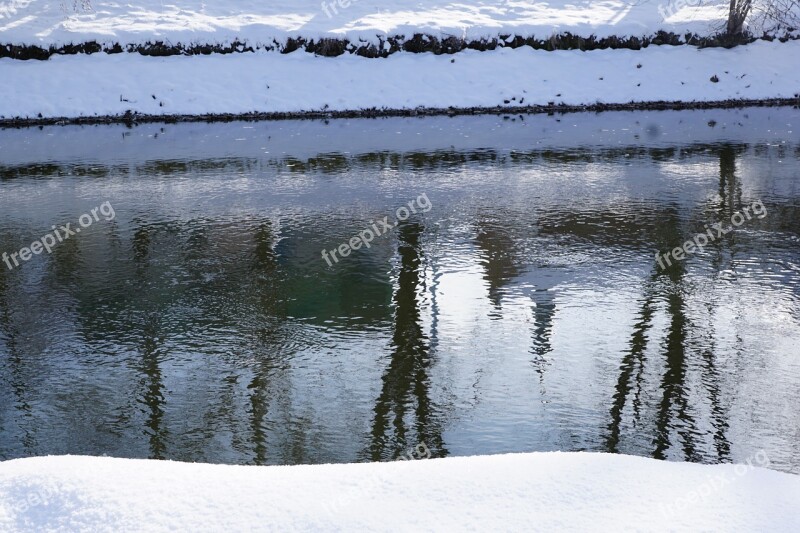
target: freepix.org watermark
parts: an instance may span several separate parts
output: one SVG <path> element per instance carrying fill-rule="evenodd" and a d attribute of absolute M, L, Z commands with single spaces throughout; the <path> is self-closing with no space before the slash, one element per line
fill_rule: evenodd
<path fill-rule="evenodd" d="M 662 256 L 660 252 L 656 252 L 656 259 L 661 269 L 663 270 L 672 265 L 672 260 L 680 261 L 685 260 L 688 256 L 698 252 L 702 252 L 705 246 L 719 238 L 729 233 L 735 228 L 741 226 L 744 222 L 752 219 L 753 215 L 760 219 L 767 217 L 767 210 L 761 200 L 757 200 L 750 205 L 743 208 L 735 213 L 731 217 L 731 226 L 725 227 L 722 222 L 712 224 L 710 228 L 706 225 L 707 232 L 699 233 L 692 239 L 687 241 L 681 246 L 677 247 L 672 250 L 667 252 Z"/>
<path fill-rule="evenodd" d="M 665 5 L 660 3 L 657 9 L 663 20 L 666 20 L 676 14 L 677 12 L 686 7 L 697 7 L 702 6 L 703 0 L 675 0 Z"/>
<path fill-rule="evenodd" d="M 715 493 L 727 487 L 758 467 L 766 468 L 772 463 L 766 451 L 762 449 L 743 463 L 736 464 L 733 469 L 733 474 L 728 471 L 712 477 L 707 477 L 705 482 L 697 486 L 683 497 L 677 498 L 671 503 L 663 503 L 659 505 L 662 515 L 666 517 L 673 517 L 698 504 L 704 502 Z"/>
<path fill-rule="evenodd" d="M 324 1 L 321 3 L 321 7 L 324 13 L 330 18 L 334 16 L 339 14 L 337 7 L 337 5 L 343 9 L 347 9 L 353 4 L 358 3 L 358 0 L 334 0 L 329 2 Z"/>
<path fill-rule="evenodd" d="M 39 490 L 28 493 L 27 496 L 20 501 L 14 504 L 12 508 L 18 513 L 22 514 L 33 508 L 43 505 L 48 506 L 51 500 L 51 499 L 58 495 L 59 491 L 57 487 L 53 486 L 46 486 Z"/>
<path fill-rule="evenodd" d="M 329 514 L 336 514 L 342 512 L 350 506 L 355 504 L 369 497 L 369 495 L 379 488 L 386 485 L 389 480 L 377 474 L 372 474 L 358 485 L 343 493 L 339 494 L 323 503 L 323 506 Z M 405 454 L 398 457 L 397 461 L 409 461 L 429 459 L 433 456 L 426 443 L 422 442 L 411 449 L 407 450 Z"/>
<path fill-rule="evenodd" d="M 115 212 L 110 202 L 107 201 L 101 205 L 92 209 L 87 213 L 82 214 L 78 220 L 79 227 L 72 228 L 71 222 L 58 227 L 53 224 L 52 229 L 53 231 L 45 235 L 38 240 L 33 242 L 29 247 L 23 247 L 19 251 L 9 254 L 5 251 L 2 255 L 2 260 L 10 271 L 28 261 L 35 255 L 40 255 L 44 250 L 50 255 L 54 247 L 89 227 L 94 223 L 101 220 L 101 214 L 106 222 L 115 219 Z"/>
<path fill-rule="evenodd" d="M 383 236 L 396 226 L 401 222 L 407 220 L 411 215 L 419 212 L 426 213 L 431 210 L 432 205 L 426 193 L 424 193 L 408 203 L 408 207 L 402 206 L 395 210 L 396 221 L 390 223 L 388 215 L 381 220 L 370 222 L 370 227 L 361 231 L 350 239 L 347 243 L 342 243 L 337 247 L 329 251 L 323 249 L 321 253 L 323 258 L 329 266 L 339 262 L 339 258 L 336 253 L 343 258 L 349 256 L 351 251 L 360 249 L 363 246 L 367 248 L 371 248 L 371 242 L 377 237 Z"/>

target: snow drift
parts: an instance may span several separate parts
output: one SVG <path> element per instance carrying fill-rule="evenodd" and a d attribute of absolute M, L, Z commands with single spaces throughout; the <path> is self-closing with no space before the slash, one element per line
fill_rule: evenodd
<path fill-rule="evenodd" d="M 228 466 L 86 457 L 45 457 L 10 461 L 0 464 L 0 528 L 4 531 L 242 531 L 246 530 L 383 531 L 409 530 L 602 531 L 638 530 L 795 531 L 800 527 L 800 477 L 743 464 L 710 466 L 665 462 L 628 456 L 580 453 L 535 453 L 359 464 L 279 467 Z"/>
<path fill-rule="evenodd" d="M 157 116 L 341 111 L 375 109 L 459 108 L 540 106 L 577 105 L 664 101 L 677 102 L 796 98 L 800 88 L 800 69 L 785 67 L 796 64 L 800 53 L 800 42 L 760 42 L 732 49 L 659 46 L 640 50 L 544 51 L 527 48 L 497 50 L 489 52 L 466 51 L 453 56 L 401 53 L 379 60 L 344 55 L 333 59 L 299 52 L 286 55 L 267 53 L 154 58 L 130 54 L 55 57 L 48 61 L 0 60 L 0 119 L 140 115 Z"/>
<path fill-rule="evenodd" d="M 252 0 L 179 0 L 167 3 L 157 0 L 142 0 L 122 3 L 98 0 L 65 0 L 61 2 L 38 0 L 12 0 L 0 4 L 0 43 L 58 45 L 96 40 L 101 43 L 138 43 L 150 40 L 190 43 L 223 43 L 238 39 L 254 45 L 265 44 L 300 36 L 311 39 L 328 37 L 377 42 L 377 36 L 408 35 L 418 33 L 476 39 L 504 34 L 547 37 L 555 33 L 570 32 L 584 36 L 615 36 L 651 34 L 659 30 L 711 34 L 723 27 L 729 4 L 724 0 L 679 3 L 663 0 L 657 4 L 629 2 L 625 0 L 554 0 L 546 2 L 497 0 L 456 2 L 445 0 L 429 0 L 423 3 L 413 0 L 292 0 L 264 2 Z"/>

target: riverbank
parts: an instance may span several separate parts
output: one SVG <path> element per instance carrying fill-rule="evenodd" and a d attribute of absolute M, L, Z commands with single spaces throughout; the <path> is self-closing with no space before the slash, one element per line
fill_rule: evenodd
<path fill-rule="evenodd" d="M 797 108 L 800 104 L 800 98 L 778 98 L 757 100 L 731 100 L 702 102 L 651 102 L 620 104 L 567 105 L 453 108 L 373 109 L 328 112 L 320 111 L 277 113 L 209 114 L 187 115 L 147 115 L 135 113 L 88 117 L 65 117 L 0 119 L 0 128 L 21 128 L 41 126 L 88 126 L 122 124 L 130 126 L 141 124 L 167 124 L 201 122 L 206 123 L 347 119 L 460 116 L 496 115 L 508 119 L 524 119 L 526 115 L 618 112 L 625 111 L 671 111 L 747 109 L 752 108 L 787 107 Z"/>
<path fill-rule="evenodd" d="M 708 38 L 723 29 L 728 7 L 727 0 L 633 3 L 622 0 L 552 0 L 546 3 L 502 0 L 467 1 L 454 3 L 450 0 L 396 0 L 390 4 L 376 0 L 279 0 L 267 3 L 250 0 L 189 0 L 167 3 L 157 0 L 139 0 L 123 3 L 99 0 L 54 2 L 31 0 L 7 2 L 0 6 L 0 45 L 24 45 L 55 48 L 92 42 L 107 48 L 135 46 L 161 41 L 165 47 L 220 46 L 240 43 L 244 47 L 290 51 L 284 47 L 291 42 L 334 40 L 385 46 L 411 39 L 417 34 L 471 42 L 498 40 L 510 45 L 514 37 L 544 39 L 567 33 L 586 40 L 610 38 L 621 40 L 631 37 L 641 38 L 662 32 L 671 33 L 681 38 L 688 34 Z M 757 36 L 765 33 L 778 37 L 787 32 L 771 22 L 754 20 L 750 30 Z"/>
<path fill-rule="evenodd" d="M 4 531 L 239 530 L 387 531 L 408 528 L 418 530 L 465 530 L 472 529 L 560 531 L 678 530 L 793 531 L 800 522 L 800 477 L 760 468 L 762 458 L 749 460 L 749 464 L 712 466 L 659 461 L 629 456 L 580 453 L 532 453 L 526 454 L 401 461 L 386 463 L 277 467 L 230 466 L 88 457 L 42 457 L 0 463 L 0 526 Z"/>
<path fill-rule="evenodd" d="M 640 50 L 548 51 L 523 48 L 481 52 L 470 50 L 452 56 L 402 53 L 380 60 L 348 55 L 332 58 L 297 52 L 291 54 L 259 53 L 199 56 L 147 57 L 135 54 L 58 56 L 46 61 L 0 60 L 0 126 L 86 123 L 285 118 L 315 118 L 428 114 L 516 113 L 642 109 L 675 109 L 767 105 L 795 105 L 800 95 L 800 70 L 789 68 L 800 55 L 800 41 L 778 42 L 760 41 L 731 49 L 678 46 L 653 46 Z"/>

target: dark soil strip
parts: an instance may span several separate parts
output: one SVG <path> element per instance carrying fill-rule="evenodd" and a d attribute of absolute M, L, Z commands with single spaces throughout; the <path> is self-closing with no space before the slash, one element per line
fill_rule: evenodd
<path fill-rule="evenodd" d="M 347 53 L 370 58 L 382 58 L 401 51 L 417 53 L 451 54 L 469 49 L 483 51 L 501 48 L 519 48 L 525 46 L 548 51 L 557 50 L 639 49 L 654 45 L 690 45 L 700 47 L 732 47 L 761 39 L 771 41 L 777 39 L 783 42 L 800 38 L 791 28 L 781 37 L 765 35 L 757 39 L 749 35 L 729 36 L 721 34 L 705 38 L 691 33 L 683 35 L 661 31 L 651 36 L 633 37 L 581 37 L 567 32 L 543 39 L 513 35 L 501 35 L 495 38 L 468 41 L 454 36 L 440 37 L 423 34 L 415 34 L 408 39 L 404 36 L 380 37 L 378 45 L 361 41 L 354 42 L 347 39 L 326 38 L 320 39 L 290 38 L 284 43 L 251 44 L 237 40 L 229 44 L 172 44 L 161 41 L 122 45 L 118 43 L 103 46 L 95 41 L 45 48 L 34 45 L 0 44 L 0 59 L 5 57 L 22 60 L 46 60 L 54 55 L 135 53 L 147 56 L 201 55 L 242 53 L 260 50 L 290 53 L 299 50 L 327 57 L 334 57 Z"/>
<path fill-rule="evenodd" d="M 215 122 L 314 119 L 444 116 L 479 115 L 500 115 L 504 116 L 532 114 L 560 114 L 582 112 L 627 111 L 694 110 L 757 107 L 791 107 L 800 109 L 800 95 L 793 98 L 783 98 L 752 100 L 742 99 L 738 100 L 675 102 L 662 101 L 620 104 L 567 105 L 482 107 L 460 108 L 370 109 L 343 111 L 273 112 L 236 114 L 174 115 L 147 115 L 128 112 L 122 115 L 69 118 L 28 118 L 0 119 L 0 128 L 17 128 L 58 125 L 86 125 L 123 124 L 129 127 L 146 123 Z"/>

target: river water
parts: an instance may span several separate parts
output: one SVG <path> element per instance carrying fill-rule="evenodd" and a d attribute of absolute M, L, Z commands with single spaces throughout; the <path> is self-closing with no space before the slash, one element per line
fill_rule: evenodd
<path fill-rule="evenodd" d="M 753 110 L 207 124 L 71 127 L 0 131 L 0 249 L 10 260 L 0 264 L 0 459 L 52 454 L 78 454 L 243 464 L 286 464 L 390 460 L 422 445 L 435 457 L 549 450 L 610 452 L 707 463 L 744 461 L 763 451 L 777 470 L 800 473 L 800 110 L 782 108 Z M 709 239 L 682 259 L 656 260 L 701 233 Z M 19 251 L 55 232 L 64 240 L 24 261 Z M 339 247 L 367 229 L 375 234 L 370 244 L 343 255 Z M 322 251 L 337 250 L 336 261 L 323 258 Z"/>

